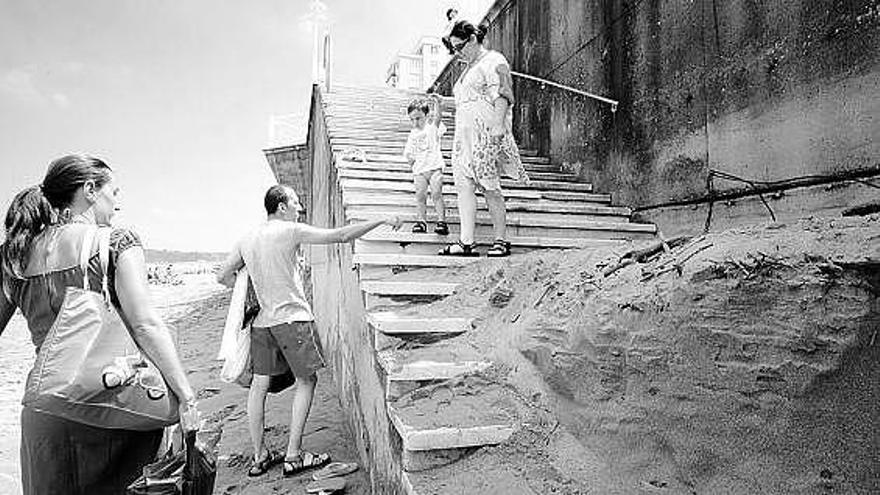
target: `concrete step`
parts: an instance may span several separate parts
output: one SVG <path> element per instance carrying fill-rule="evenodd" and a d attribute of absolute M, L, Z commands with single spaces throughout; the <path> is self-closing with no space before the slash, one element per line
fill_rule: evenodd
<path fill-rule="evenodd" d="M 472 328 L 473 318 L 424 318 L 405 316 L 392 312 L 372 312 L 367 314 L 367 321 L 372 327 L 383 334 L 392 336 L 405 335 L 440 334 L 458 334 L 466 332 Z"/>
<path fill-rule="evenodd" d="M 374 125 L 403 124 L 405 128 L 411 128 L 412 124 L 410 119 L 402 106 L 398 112 L 382 112 L 378 113 L 365 110 L 357 111 L 331 106 L 325 106 L 324 111 L 328 126 L 336 124 Z M 454 117 L 448 115 L 444 115 L 441 120 L 449 129 L 453 128 L 455 124 Z"/>
<path fill-rule="evenodd" d="M 617 221 L 628 222 L 632 210 L 624 207 L 615 207 L 598 204 L 580 204 L 569 201 L 535 200 L 507 199 L 505 203 L 508 212 L 520 212 L 552 214 L 577 215 L 582 218 L 593 217 L 600 220 L 610 219 Z M 369 208 L 392 209 L 399 211 L 403 214 L 414 215 L 416 210 L 414 194 L 396 195 L 389 195 L 385 197 L 346 192 L 343 197 L 343 204 L 346 208 L 363 209 Z M 443 198 L 447 214 L 455 217 L 458 213 L 458 202 L 456 196 L 444 193 Z M 477 211 L 489 211 L 483 196 L 478 196 L 477 203 Z M 430 197 L 426 201 L 428 210 L 433 215 L 434 203 Z"/>
<path fill-rule="evenodd" d="M 399 139 L 381 139 L 372 137 L 368 138 L 334 137 L 332 134 L 330 140 L 331 147 L 354 147 L 363 148 L 377 153 L 396 154 L 402 155 L 404 151 L 406 140 L 404 136 Z M 444 157 L 451 157 L 453 148 L 453 138 L 451 133 L 447 133 L 440 141 L 440 148 Z"/>
<path fill-rule="evenodd" d="M 406 112 L 406 106 L 377 108 L 370 111 L 366 105 L 362 105 L 357 108 L 342 108 L 337 105 L 325 105 L 324 110 L 325 115 L 328 119 L 328 124 L 345 123 L 354 123 L 354 121 L 362 121 L 366 123 L 378 124 L 382 124 L 398 120 L 406 123 L 411 127 L 411 120 L 409 116 Z M 441 117 L 441 121 L 448 129 L 452 129 L 455 124 L 455 120 L 454 111 L 444 111 Z"/>
<path fill-rule="evenodd" d="M 408 117 L 401 116 L 380 121 L 375 121 L 365 122 L 360 119 L 352 119 L 327 116 L 328 131 L 331 136 L 341 137 L 352 131 L 362 132 L 399 133 L 405 135 L 411 130 L 412 125 Z M 444 121 L 448 133 L 454 133 L 455 128 L 454 123 Z"/>
<path fill-rule="evenodd" d="M 517 182 L 511 179 L 501 178 L 501 184 L 502 188 L 511 188 L 560 191 L 583 192 L 592 192 L 592 185 L 588 183 L 535 180 L 532 180 L 528 185 Z M 389 181 L 404 182 L 412 185 L 412 176 L 410 173 L 390 172 L 381 172 L 365 170 L 357 170 L 341 168 L 336 171 L 340 178 L 361 179 L 376 181 Z M 452 184 L 452 177 L 444 177 L 444 184 Z"/>
<path fill-rule="evenodd" d="M 611 195 L 603 194 L 573 191 L 563 191 L 532 189 L 524 187 L 509 187 L 503 190 L 503 195 L 509 199 L 516 198 L 520 199 L 537 200 L 546 199 L 562 201 L 576 201 L 584 203 L 594 203 L 611 204 Z M 339 181 L 344 193 L 354 192 L 380 194 L 387 192 L 408 193 L 413 194 L 415 190 L 413 182 L 389 181 L 376 181 L 364 179 L 353 179 L 341 177 Z M 444 196 L 456 193 L 454 185 L 443 185 L 443 192 Z"/>
<path fill-rule="evenodd" d="M 431 468 L 444 463 L 445 459 L 454 458 L 454 450 L 467 449 L 502 443 L 509 439 L 518 427 L 518 415 L 516 403 L 499 387 L 454 387 L 438 386 L 434 388 L 423 388 L 388 404 L 388 414 L 391 422 L 401 439 L 403 467 L 407 471 L 413 472 Z"/>
<path fill-rule="evenodd" d="M 335 92 L 325 93 L 323 101 L 327 104 L 369 104 L 393 106 L 402 104 L 405 108 L 414 98 L 427 96 L 423 93 L 406 93 L 372 92 L 357 93 L 349 92 Z M 440 103 L 443 108 L 454 107 L 455 102 L 453 97 L 440 96 Z"/>
<path fill-rule="evenodd" d="M 353 162 L 345 160 L 339 160 L 337 169 L 358 170 L 363 170 L 377 172 L 385 172 L 404 173 L 412 175 L 412 167 L 408 164 L 381 162 Z M 547 171 L 548 167 L 544 165 L 536 165 L 528 163 L 523 163 L 524 167 L 529 174 L 530 179 L 535 180 L 561 181 L 570 182 L 578 182 L 579 178 L 573 174 L 556 171 Z M 452 168 L 448 164 L 442 171 L 445 177 L 452 178 Z"/>
<path fill-rule="evenodd" d="M 395 112 L 400 111 L 405 113 L 408 105 L 419 95 L 399 97 L 379 97 L 374 95 L 370 97 L 335 97 L 325 98 L 323 102 L 325 108 L 339 108 L 347 111 L 381 113 Z M 454 101 L 450 99 L 441 99 L 440 103 L 440 107 L 443 112 L 454 112 L 456 107 Z"/>
<path fill-rule="evenodd" d="M 611 222 L 625 224 L 629 224 L 629 216 L 615 209 L 600 207 L 584 206 L 582 212 L 565 210 L 576 210 L 577 206 L 566 208 L 555 205 L 544 206 L 540 205 L 528 205 L 521 202 L 511 202 L 506 215 L 508 225 L 518 225 L 541 226 L 564 228 L 579 228 L 583 225 L 591 225 L 596 222 Z M 398 206 L 366 205 L 354 205 L 346 206 L 345 210 L 347 218 L 354 219 L 371 219 L 383 216 L 398 215 L 405 222 L 415 222 L 417 218 L 415 206 L 411 204 Z M 450 225 L 459 223 L 459 215 L 455 201 L 450 206 L 447 202 L 446 213 L 447 221 Z M 476 214 L 477 223 L 489 224 L 491 221 L 488 210 L 478 208 Z M 435 220 L 432 204 L 428 210 L 430 220 Z"/>
<path fill-rule="evenodd" d="M 399 91 L 395 93 L 384 91 L 371 91 L 341 91 L 324 93 L 324 101 L 352 103 L 361 102 L 381 102 L 398 104 L 399 103 L 407 104 L 415 98 L 428 96 L 424 93 Z M 440 95 L 438 95 L 441 105 L 445 106 L 450 105 L 454 105 L 454 98 Z"/>
<path fill-rule="evenodd" d="M 364 155 L 368 162 L 390 163 L 408 165 L 407 160 L 403 157 L 401 153 L 382 153 L 366 152 L 366 149 Z M 521 158 L 524 164 L 546 165 L 559 166 L 551 163 L 549 158 L 542 156 L 531 156 L 524 154 L 524 150 L 520 150 Z M 358 149 L 357 147 L 344 146 L 334 148 L 334 151 L 341 151 L 354 149 Z M 352 161 L 337 157 L 337 160 L 343 160 L 347 165 Z M 362 163 L 364 162 L 355 161 L 351 163 Z M 342 164 L 337 165 L 342 168 Z"/>
<path fill-rule="evenodd" d="M 376 354 L 377 360 L 388 383 L 395 382 L 419 382 L 445 380 L 479 372 L 491 366 L 491 362 L 472 354 L 466 356 L 448 352 L 440 345 L 432 345 L 426 347 L 409 350 L 391 350 L 381 351 Z"/>
<path fill-rule="evenodd" d="M 362 254 L 354 253 L 352 263 L 358 265 L 377 265 L 387 267 L 397 266 L 406 267 L 453 267 L 466 265 L 480 260 L 479 257 L 446 256 L 428 255 L 399 255 L 377 254 Z"/>
<path fill-rule="evenodd" d="M 322 93 L 324 96 L 337 95 L 343 96 L 358 95 L 387 95 L 391 96 L 402 95 L 419 95 L 424 93 L 419 91 L 404 89 L 383 85 L 377 85 L 373 86 L 367 85 L 356 85 L 348 84 L 344 83 L 335 83 L 331 86 L 330 91 L 326 91 Z M 445 99 L 451 99 L 451 97 L 440 96 Z"/>
<path fill-rule="evenodd" d="M 440 236 L 432 233 L 422 234 L 415 234 L 408 232 L 388 232 L 384 233 L 371 233 L 370 237 L 361 238 L 355 241 L 355 252 L 363 254 L 377 254 L 381 253 L 403 255 L 434 255 L 448 243 L 453 242 L 458 239 L 457 232 L 453 232 L 448 236 Z M 512 253 L 517 254 L 539 249 L 598 248 L 618 246 L 627 242 L 622 240 L 597 239 L 558 238 L 522 237 L 512 237 L 508 240 L 512 243 Z M 484 248 L 491 246 L 492 239 L 483 239 L 478 244 Z"/>
<path fill-rule="evenodd" d="M 656 230 L 655 225 L 614 221 L 614 217 L 603 220 L 587 219 L 580 215 L 576 215 L 545 213 L 507 212 L 507 228 L 525 226 L 552 229 L 595 230 L 609 230 L 624 233 L 646 233 L 653 234 Z M 372 220 L 398 215 L 406 222 L 415 222 L 415 216 L 394 208 L 370 207 L 347 207 L 346 212 L 347 221 Z M 487 212 L 477 210 L 476 225 L 491 225 L 491 220 Z M 458 215 L 448 215 L 447 220 L 450 225 L 458 225 Z M 549 235 L 540 237 L 554 237 Z"/>
<path fill-rule="evenodd" d="M 453 294 L 458 283 L 442 282 L 410 281 L 373 281 L 367 280 L 361 282 L 360 287 L 363 292 L 378 296 L 445 296 Z"/>
<path fill-rule="evenodd" d="M 608 196 L 595 195 L 595 200 L 588 201 L 558 200 L 552 200 L 511 196 L 506 197 L 505 203 L 508 209 L 514 211 L 542 211 L 546 212 L 555 211 L 560 213 L 579 214 L 605 214 L 616 216 L 628 216 L 632 213 L 628 208 L 611 206 L 607 202 Z M 388 190 L 372 191 L 368 190 L 346 189 L 343 196 L 343 206 L 377 206 L 402 207 L 413 206 L 415 201 L 414 192 Z M 446 191 L 448 186 L 444 186 L 443 199 L 447 208 L 456 208 L 458 203 L 457 195 Z M 484 196 L 478 193 L 476 200 L 478 209 L 488 209 Z M 434 202 L 428 194 L 427 205 L 428 209 L 432 210 Z"/>
<path fill-rule="evenodd" d="M 507 238 L 514 238 L 518 237 L 527 238 L 571 238 L 585 240 L 645 240 L 654 238 L 656 229 L 653 225 L 645 224 L 606 222 L 584 222 L 580 225 L 568 225 L 564 227 L 548 226 L 528 223 L 509 223 L 507 227 Z M 493 226 L 489 223 L 481 223 L 477 222 L 475 235 L 477 244 L 486 245 L 494 239 Z M 450 229 L 449 242 L 456 242 L 459 230 L 458 223 L 452 223 Z M 405 225 L 401 230 L 407 232 L 412 227 Z M 428 217 L 433 220 L 433 215 Z"/>
<path fill-rule="evenodd" d="M 336 161 L 338 168 L 368 170 L 379 170 L 401 172 L 411 172 L 411 166 L 407 163 L 403 162 L 353 161 L 349 159 L 349 153 L 344 153 L 344 158 L 338 157 Z M 524 167 L 529 173 L 532 178 L 535 178 L 534 173 L 549 174 L 561 174 L 572 178 L 574 174 L 563 171 L 561 167 L 557 164 L 547 163 L 533 163 L 527 157 L 523 162 Z M 446 160 L 448 168 L 450 165 L 450 160 Z"/>

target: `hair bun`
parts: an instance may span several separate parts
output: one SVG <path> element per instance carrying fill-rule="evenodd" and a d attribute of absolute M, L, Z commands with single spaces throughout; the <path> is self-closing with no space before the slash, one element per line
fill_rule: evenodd
<path fill-rule="evenodd" d="M 489 30 L 489 25 L 485 23 L 481 23 L 478 27 L 477 25 L 476 34 L 477 38 L 480 43 L 482 43 L 485 37 Z"/>

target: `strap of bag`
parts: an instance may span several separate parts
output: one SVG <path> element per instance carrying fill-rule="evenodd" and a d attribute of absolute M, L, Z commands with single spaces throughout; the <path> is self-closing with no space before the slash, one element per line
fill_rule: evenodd
<path fill-rule="evenodd" d="M 101 228 L 97 230 L 99 247 L 99 257 L 103 275 L 102 280 L 102 293 L 106 301 L 109 303 L 109 275 L 110 249 L 110 237 L 112 232 L 112 228 Z"/>
<path fill-rule="evenodd" d="M 88 226 L 83 237 L 80 254 L 79 265 L 83 274 L 83 290 L 89 290 L 89 279 L 88 266 L 94 241 L 98 228 L 94 226 Z"/>

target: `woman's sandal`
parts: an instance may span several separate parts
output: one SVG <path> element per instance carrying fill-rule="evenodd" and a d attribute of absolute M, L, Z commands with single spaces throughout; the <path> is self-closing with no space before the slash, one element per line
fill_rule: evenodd
<path fill-rule="evenodd" d="M 427 231 L 427 226 L 426 222 L 422 221 L 417 221 L 413 226 L 411 231 L 413 232 L 411 233 L 426 233 Z"/>
<path fill-rule="evenodd" d="M 497 239 L 493 244 L 487 251 L 487 257 L 505 257 L 511 255 L 511 243 L 501 239 Z"/>
<path fill-rule="evenodd" d="M 296 458 L 284 458 L 282 470 L 285 477 L 295 476 L 306 470 L 322 466 L 330 461 L 330 455 L 326 453 L 318 454 L 306 451 L 302 451 Z"/>
<path fill-rule="evenodd" d="M 344 492 L 347 484 L 345 479 L 341 478 L 330 478 L 309 483 L 306 487 L 306 494 L 329 495 Z"/>
<path fill-rule="evenodd" d="M 464 244 L 460 241 L 458 242 L 446 245 L 445 247 L 438 252 L 438 255 L 445 256 L 456 256 L 477 257 L 480 255 L 476 250 L 476 242 L 468 245 Z"/>
<path fill-rule="evenodd" d="M 274 466 L 281 462 L 284 458 L 277 452 L 271 451 L 267 451 L 265 456 L 261 461 L 253 460 L 252 464 L 247 474 L 250 477 L 257 477 L 264 474 Z"/>
<path fill-rule="evenodd" d="M 446 222 L 442 221 L 438 221 L 436 224 L 434 231 L 437 235 L 442 235 L 444 236 L 449 234 L 448 224 Z"/>

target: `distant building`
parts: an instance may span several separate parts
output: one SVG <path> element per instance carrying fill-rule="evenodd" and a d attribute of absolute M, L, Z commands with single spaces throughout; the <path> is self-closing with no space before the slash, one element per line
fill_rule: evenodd
<path fill-rule="evenodd" d="M 443 46 L 439 37 L 431 36 L 423 36 L 410 53 L 398 53 L 386 72 L 386 83 L 392 87 L 417 91 L 425 91 L 431 86 L 449 59 L 449 55 Z"/>

